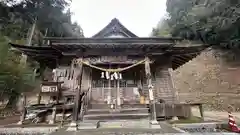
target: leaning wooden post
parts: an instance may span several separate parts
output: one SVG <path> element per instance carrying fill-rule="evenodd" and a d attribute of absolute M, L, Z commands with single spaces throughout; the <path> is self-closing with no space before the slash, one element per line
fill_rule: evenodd
<path fill-rule="evenodd" d="M 40 104 L 41 102 L 41 93 L 40 91 L 37 95 L 37 104 Z"/>
<path fill-rule="evenodd" d="M 57 109 L 56 106 L 54 106 L 52 112 L 52 118 L 49 122 L 49 124 L 54 124 L 56 120 L 56 113 Z"/>
<path fill-rule="evenodd" d="M 64 98 L 64 103 L 62 107 L 62 114 L 61 127 L 63 127 L 65 118 L 66 108 L 65 108 L 67 104 L 67 98 Z"/>
<path fill-rule="evenodd" d="M 21 96 L 21 108 L 22 114 L 21 112 L 20 120 L 17 124 L 21 125 L 25 123 L 24 122 L 26 115 L 27 111 L 26 108 L 26 95 L 22 93 Z"/>
<path fill-rule="evenodd" d="M 204 112 L 202 104 L 199 104 L 199 109 L 200 115 L 202 119 L 203 121 L 204 119 Z"/>
<path fill-rule="evenodd" d="M 80 61 L 78 61 L 79 63 L 78 62 L 79 70 L 78 83 L 78 87 L 77 92 L 75 97 L 75 101 L 73 110 L 74 112 L 73 111 L 73 116 L 72 123 L 69 125 L 74 126 L 78 127 L 77 126 L 78 116 L 79 114 L 80 100 L 81 87 L 82 83 L 82 73 L 83 67 L 82 58 L 77 59 Z"/>
<path fill-rule="evenodd" d="M 152 106 L 153 116 L 152 121 L 151 119 L 151 124 L 158 124 L 156 113 L 156 104 L 153 92 L 152 78 L 151 74 L 150 63 L 149 57 L 145 57 L 145 70 L 147 81 L 149 92 L 149 98 Z"/>

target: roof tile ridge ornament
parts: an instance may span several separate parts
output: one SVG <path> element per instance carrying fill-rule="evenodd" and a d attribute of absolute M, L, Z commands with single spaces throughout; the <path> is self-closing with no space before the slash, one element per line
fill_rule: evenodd
<path fill-rule="evenodd" d="M 129 30 L 122 24 L 121 23 L 117 18 L 113 18 L 115 19 L 112 19 L 110 23 L 101 30 L 98 33 L 91 37 L 96 38 L 101 38 L 105 37 L 111 33 L 117 34 L 122 33 L 123 33 L 122 36 L 131 38 L 133 37 L 137 37 L 136 35 Z"/>

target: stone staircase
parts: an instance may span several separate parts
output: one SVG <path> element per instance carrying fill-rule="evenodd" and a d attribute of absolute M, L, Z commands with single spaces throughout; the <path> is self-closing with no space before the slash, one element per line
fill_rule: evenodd
<path fill-rule="evenodd" d="M 88 106 L 92 109 L 88 109 L 86 113 L 83 117 L 83 121 L 92 120 L 97 120 L 101 121 L 108 120 L 119 120 L 138 119 L 142 119 L 147 118 L 150 116 L 149 112 L 149 108 L 146 107 L 146 105 L 140 104 L 123 104 L 120 109 L 112 109 L 111 110 L 110 105 L 104 104 L 91 104 Z"/>

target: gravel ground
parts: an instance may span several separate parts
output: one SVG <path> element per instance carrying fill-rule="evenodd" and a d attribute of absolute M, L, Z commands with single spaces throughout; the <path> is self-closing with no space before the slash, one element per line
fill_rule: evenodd
<path fill-rule="evenodd" d="M 49 134 L 56 131 L 57 129 L 57 127 L 37 127 L 33 128 L 0 128 L 0 135 L 40 135 Z"/>
<path fill-rule="evenodd" d="M 204 111 L 204 118 L 206 121 L 210 120 L 211 122 L 211 120 L 215 121 L 219 121 L 228 122 L 228 112 L 212 111 Z M 234 117 L 234 118 L 237 123 L 240 123 L 240 112 L 234 112 L 232 113 Z M 192 112 L 194 116 L 196 116 L 200 117 L 200 115 L 198 109 L 194 108 L 192 108 Z"/>

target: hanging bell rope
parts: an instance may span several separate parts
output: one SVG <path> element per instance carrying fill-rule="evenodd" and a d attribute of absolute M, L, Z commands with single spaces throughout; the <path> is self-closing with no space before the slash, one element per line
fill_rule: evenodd
<path fill-rule="evenodd" d="M 109 69 L 98 67 L 82 60 L 83 59 L 76 59 L 76 63 L 80 64 L 79 63 L 81 62 L 83 64 L 96 69 L 107 72 L 119 72 L 124 71 L 139 65 L 145 62 L 147 60 L 145 59 L 141 60 L 137 62 L 136 63 L 131 65 L 127 67 L 114 69 Z"/>

